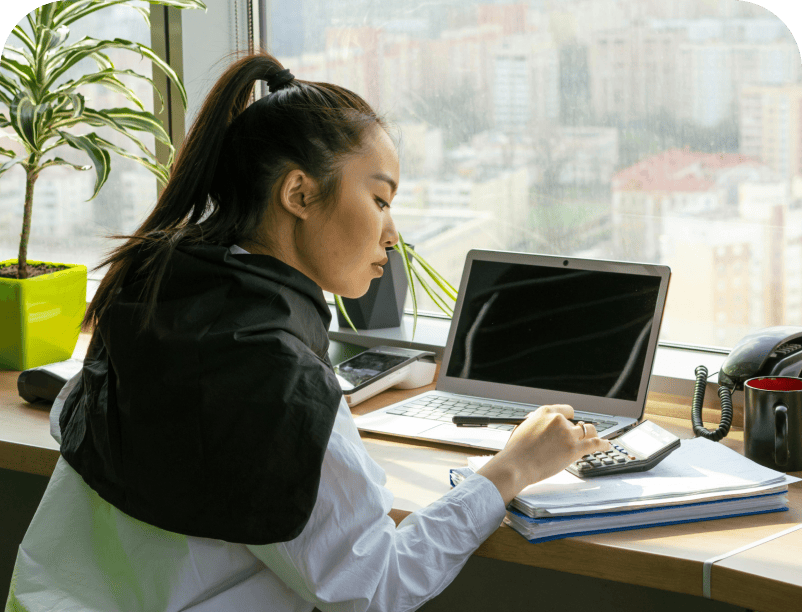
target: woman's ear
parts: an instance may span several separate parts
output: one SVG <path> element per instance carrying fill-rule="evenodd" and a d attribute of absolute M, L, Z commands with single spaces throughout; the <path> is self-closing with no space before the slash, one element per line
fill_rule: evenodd
<path fill-rule="evenodd" d="M 306 173 L 299 169 L 293 169 L 286 174 L 280 186 L 279 193 L 279 203 L 284 210 L 297 217 L 304 220 L 308 219 L 310 207 L 307 205 L 311 202 L 316 189 L 316 184 Z"/>

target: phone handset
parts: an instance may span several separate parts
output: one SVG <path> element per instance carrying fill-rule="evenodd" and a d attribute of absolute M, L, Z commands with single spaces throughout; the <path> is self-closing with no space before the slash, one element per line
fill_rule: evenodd
<path fill-rule="evenodd" d="M 701 413 L 708 373 L 706 366 L 698 366 L 695 371 L 696 381 L 692 402 L 692 420 L 693 430 L 696 436 L 718 441 L 728 434 L 732 421 L 732 392 L 737 389 L 742 389 L 744 381 L 757 376 L 766 375 L 800 377 L 802 365 L 802 327 L 788 326 L 775 326 L 758 331 L 743 338 L 732 350 L 718 373 L 719 388 L 718 392 L 721 404 L 721 420 L 718 429 L 711 431 L 706 429 L 702 423 Z"/>

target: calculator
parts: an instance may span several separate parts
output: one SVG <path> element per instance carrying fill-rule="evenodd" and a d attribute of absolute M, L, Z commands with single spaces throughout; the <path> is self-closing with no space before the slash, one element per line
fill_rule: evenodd
<path fill-rule="evenodd" d="M 680 447 L 681 442 L 679 438 L 650 421 L 646 420 L 615 439 L 611 441 L 612 449 L 587 455 L 565 468 L 569 472 L 581 478 L 650 470 L 673 451 Z"/>

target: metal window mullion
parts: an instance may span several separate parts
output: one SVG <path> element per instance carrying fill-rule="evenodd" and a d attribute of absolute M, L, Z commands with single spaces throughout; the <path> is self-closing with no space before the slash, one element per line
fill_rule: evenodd
<path fill-rule="evenodd" d="M 151 31 L 151 46 L 155 53 L 171 66 L 178 76 L 183 80 L 183 54 L 181 16 L 181 10 L 170 7 L 150 5 Z M 154 90 L 154 114 L 162 123 L 176 149 L 180 149 L 185 133 L 185 114 L 180 95 L 168 78 L 156 68 L 153 72 L 152 78 L 158 91 L 164 99 L 163 109 L 159 97 Z M 156 155 L 160 163 L 166 164 L 169 158 L 169 151 L 166 145 L 156 141 Z"/>

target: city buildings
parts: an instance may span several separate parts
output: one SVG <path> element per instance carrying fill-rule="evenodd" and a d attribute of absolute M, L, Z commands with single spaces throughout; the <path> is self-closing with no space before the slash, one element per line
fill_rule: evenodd
<path fill-rule="evenodd" d="M 666 334 L 691 334 L 699 344 L 725 346 L 743 336 L 751 329 L 780 324 L 799 313 L 799 297 L 802 275 L 793 259 L 797 254 L 802 227 L 791 222 L 800 220 L 789 184 L 767 166 L 738 154 L 704 154 L 681 150 L 671 150 L 647 159 L 616 174 L 613 180 L 612 195 L 613 242 L 632 260 L 661 262 L 672 268 L 672 281 L 666 314 Z"/>
<path fill-rule="evenodd" d="M 762 161 L 789 180 L 796 176 L 802 175 L 802 84 L 780 86 L 763 86 L 753 85 L 743 87 L 740 94 L 739 124 L 740 140 L 740 149 L 743 154 Z"/>

